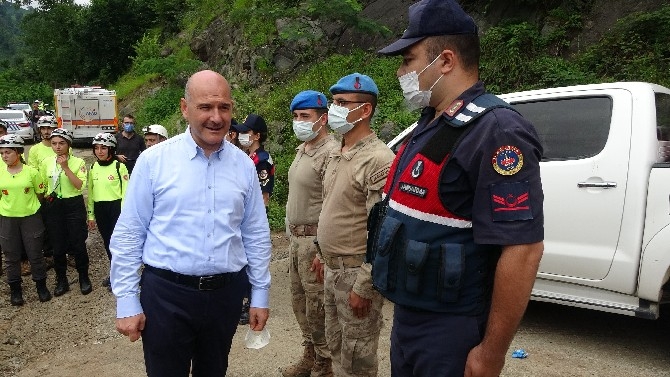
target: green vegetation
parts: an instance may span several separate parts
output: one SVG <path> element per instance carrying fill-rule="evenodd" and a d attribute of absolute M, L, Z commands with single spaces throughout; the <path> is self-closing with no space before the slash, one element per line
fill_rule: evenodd
<path fill-rule="evenodd" d="M 254 54 L 252 65 L 263 78 L 262 86 L 238 81 L 233 91 L 236 120 L 241 121 L 250 113 L 260 113 L 271 127 L 266 145 L 276 164 L 276 182 L 269 213 L 272 229 L 282 229 L 288 185 L 286 176 L 298 142 L 293 135 L 288 105 L 295 94 L 308 88 L 327 93 L 330 86 L 343 75 L 356 71 L 371 76 L 379 86 L 380 96 L 373 125 L 376 130 L 395 134 L 417 119 L 417 113 L 406 112 L 395 74 L 400 59 L 383 58 L 369 52 L 355 51 L 348 55 L 315 54 L 309 42 L 323 43 L 321 33 L 315 32 L 314 23 L 356 28 L 360 32 L 387 33 L 388 29 L 360 16 L 363 2 L 354 0 L 238 0 L 222 2 L 217 0 L 152 0 L 96 0 L 84 8 L 71 0 L 47 1 L 44 7 L 35 11 L 10 10 L 4 3 L 0 6 L 0 21 L 13 20 L 6 25 L 21 25 L 23 37 L 21 43 L 0 32 L 0 52 L 12 51 L 12 60 L 0 54 L 0 102 L 52 98 L 53 88 L 68 86 L 75 83 L 104 85 L 116 90 L 125 107 L 129 104 L 141 125 L 156 123 L 164 124 L 172 135 L 186 128 L 179 111 L 179 102 L 187 77 L 204 67 L 217 67 L 226 62 L 200 62 L 188 45 L 214 22 L 222 28 L 241 28 L 245 39 L 243 48 L 253 51 L 272 51 L 292 41 L 301 41 L 300 58 L 308 63 L 288 75 L 279 75 L 269 54 Z M 487 30 L 482 36 L 481 76 L 491 91 L 498 93 L 546 87 L 621 80 L 649 81 L 670 87 L 670 5 L 655 12 L 632 14 L 622 19 L 594 46 L 575 46 L 575 38 L 581 31 L 593 1 L 569 0 L 546 2 L 534 0 L 514 0 L 512 4 L 541 10 L 545 15 L 542 25 L 516 20 L 507 20 Z M 6 44 L 12 50 L 2 50 Z"/>

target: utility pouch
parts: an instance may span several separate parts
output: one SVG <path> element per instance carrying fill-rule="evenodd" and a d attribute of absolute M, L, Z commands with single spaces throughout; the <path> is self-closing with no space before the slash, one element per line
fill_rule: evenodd
<path fill-rule="evenodd" d="M 464 245 L 460 244 L 441 244 L 441 250 L 440 267 L 438 279 L 438 297 L 440 302 L 453 302 L 457 301 L 461 283 L 461 279 L 464 266 Z"/>
<path fill-rule="evenodd" d="M 402 224 L 402 222 L 392 217 L 385 217 L 379 231 L 378 240 L 374 254 L 374 258 L 371 263 L 372 265 L 372 274 L 373 284 L 379 291 L 391 291 L 395 290 L 397 278 L 397 250 L 400 243 L 397 239 L 397 234 Z"/>
<path fill-rule="evenodd" d="M 405 288 L 409 293 L 419 294 L 421 290 L 421 278 L 423 274 L 423 267 L 427 259 L 429 252 L 429 245 L 425 243 L 412 240 L 409 240 L 405 252 L 405 259 L 406 275 Z"/>
<path fill-rule="evenodd" d="M 370 211 L 367 221 L 367 229 L 368 233 L 366 249 L 366 262 L 370 263 L 374 260 L 378 242 L 380 229 L 384 220 L 388 206 L 388 200 L 382 200 L 374 204 L 374 205 Z"/>

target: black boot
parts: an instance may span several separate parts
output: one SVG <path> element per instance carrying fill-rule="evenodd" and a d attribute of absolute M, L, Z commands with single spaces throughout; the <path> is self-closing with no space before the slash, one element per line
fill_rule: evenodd
<path fill-rule="evenodd" d="M 79 279 L 80 289 L 82 294 L 85 295 L 89 294 L 92 290 L 92 285 L 87 272 L 80 272 L 79 275 Z"/>
<path fill-rule="evenodd" d="M 39 298 L 40 302 L 45 302 L 51 300 L 52 296 L 46 285 L 46 278 L 43 279 L 35 281 L 37 293 Z"/>
<path fill-rule="evenodd" d="M 15 282 L 9 283 L 11 292 L 10 295 L 10 302 L 12 306 L 20 306 L 24 304 L 24 300 L 22 294 L 22 292 L 21 281 L 19 281 Z"/>
<path fill-rule="evenodd" d="M 69 291 L 70 287 L 69 286 L 69 281 L 68 283 L 67 275 L 63 274 L 57 274 L 56 279 L 56 284 L 53 295 L 56 297 L 60 296 L 64 294 Z"/>

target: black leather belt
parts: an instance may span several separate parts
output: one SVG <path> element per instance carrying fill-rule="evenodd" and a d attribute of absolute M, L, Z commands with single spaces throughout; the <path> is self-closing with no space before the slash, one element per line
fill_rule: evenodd
<path fill-rule="evenodd" d="M 145 265 L 145 269 L 166 280 L 182 285 L 199 290 L 216 290 L 224 287 L 233 280 L 233 278 L 240 272 L 231 272 L 213 275 L 203 276 L 198 276 L 186 275 L 167 270 Z"/>

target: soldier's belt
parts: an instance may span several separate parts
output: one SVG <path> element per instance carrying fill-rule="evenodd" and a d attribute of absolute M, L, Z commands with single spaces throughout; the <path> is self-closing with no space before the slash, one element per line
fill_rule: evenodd
<path fill-rule="evenodd" d="M 302 236 L 316 236 L 317 234 L 317 224 L 298 225 L 294 225 L 290 224 L 288 226 L 290 231 L 292 235 L 297 237 Z"/>
<path fill-rule="evenodd" d="M 343 256 L 323 254 L 322 255 L 324 262 L 329 268 L 334 269 L 346 268 L 359 267 L 365 262 L 365 254 L 351 255 L 341 255 Z"/>

